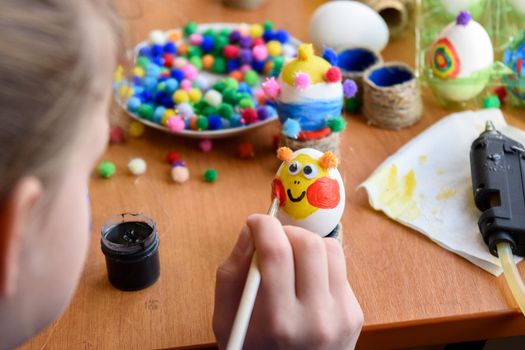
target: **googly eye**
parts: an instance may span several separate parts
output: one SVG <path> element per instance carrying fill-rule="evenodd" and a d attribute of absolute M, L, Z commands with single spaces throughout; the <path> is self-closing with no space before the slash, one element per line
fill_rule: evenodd
<path fill-rule="evenodd" d="M 288 167 L 289 174 L 293 176 L 293 175 L 297 175 L 300 172 L 301 168 L 301 164 L 296 161 L 293 161 Z"/>
<path fill-rule="evenodd" d="M 306 178 L 311 179 L 315 178 L 318 174 L 318 168 L 315 166 L 311 164 L 307 164 L 303 169 L 303 173 Z"/>

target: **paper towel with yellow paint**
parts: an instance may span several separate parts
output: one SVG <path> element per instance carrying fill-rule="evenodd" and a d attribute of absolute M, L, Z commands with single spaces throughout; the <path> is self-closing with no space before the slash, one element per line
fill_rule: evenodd
<path fill-rule="evenodd" d="M 422 233 L 441 246 L 463 257 L 494 275 L 500 275 L 502 270 L 498 259 L 489 253 L 476 224 L 480 214 L 474 203 L 471 182 L 469 153 L 471 144 L 485 128 L 486 121 L 490 120 L 500 132 L 518 141 L 525 144 L 525 132 L 507 125 L 499 109 L 487 109 L 481 111 L 456 113 L 442 119 L 423 132 L 382 163 L 379 167 L 361 186 L 365 188 L 368 194 L 370 203 L 374 209 L 382 211 L 391 218 Z"/>

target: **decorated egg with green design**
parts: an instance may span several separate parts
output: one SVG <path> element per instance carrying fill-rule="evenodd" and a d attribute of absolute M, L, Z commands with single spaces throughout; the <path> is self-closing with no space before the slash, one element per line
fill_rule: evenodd
<path fill-rule="evenodd" d="M 456 21 L 444 28 L 434 42 L 427 54 L 427 64 L 431 71 L 430 83 L 435 92 L 445 99 L 458 102 L 470 99 L 482 92 L 488 82 L 494 58 L 492 45 L 489 35 L 481 25 L 472 19 L 468 12 L 462 11 L 457 17 Z"/>

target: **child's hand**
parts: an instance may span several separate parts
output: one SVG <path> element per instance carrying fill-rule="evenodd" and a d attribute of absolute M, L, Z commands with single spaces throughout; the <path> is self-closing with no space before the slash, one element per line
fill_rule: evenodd
<path fill-rule="evenodd" d="M 247 227 L 241 233 L 237 243 L 230 256 L 218 269 L 213 322 L 213 328 L 220 348 L 224 349 L 227 343 L 243 290 L 254 247 L 257 251 L 259 268 L 261 272 L 261 283 L 245 341 L 245 349 L 350 349 L 354 348 L 363 323 L 363 313 L 347 280 L 345 259 L 341 245 L 334 239 L 321 237 L 303 229 L 289 226 L 283 227 L 277 219 L 262 215 L 251 215 L 247 221 Z"/>

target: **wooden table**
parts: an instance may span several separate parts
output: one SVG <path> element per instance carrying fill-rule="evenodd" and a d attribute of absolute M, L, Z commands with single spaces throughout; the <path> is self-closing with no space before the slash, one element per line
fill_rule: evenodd
<path fill-rule="evenodd" d="M 94 227 L 89 258 L 75 298 L 66 313 L 44 332 L 27 343 L 24 349 L 61 349 L 96 348 L 143 349 L 211 345 L 214 341 L 211 323 L 216 268 L 229 252 L 247 215 L 256 212 L 265 212 L 269 204 L 270 181 L 279 163 L 274 157 L 270 139 L 279 129 L 276 123 L 240 137 L 215 142 L 212 153 L 204 154 L 198 150 L 197 141 L 170 136 L 150 129 L 142 139 L 135 139 L 123 145 L 110 146 L 104 157 L 117 163 L 117 175 L 108 181 L 93 177 L 91 187 Z M 362 117 L 349 117 L 341 149 L 343 155 L 341 171 L 345 180 L 348 202 L 343 220 L 349 279 L 364 310 L 366 321 L 358 346 L 362 349 L 396 348 L 525 334 L 525 319 L 517 310 L 503 278 L 496 278 L 456 255 L 441 248 L 422 235 L 390 220 L 386 216 L 370 209 L 365 192 L 354 190 L 383 160 L 416 135 L 449 112 L 437 106 L 433 98 L 427 94 L 425 98 L 425 112 L 421 121 L 413 127 L 399 131 L 388 131 L 367 126 Z M 286 8 L 281 8 L 282 1 L 269 0 L 254 13 L 223 8 L 218 0 L 121 0 L 119 8 L 129 32 L 129 43 L 135 43 L 146 37 L 150 29 L 178 27 L 190 19 L 200 22 L 260 22 L 268 18 L 305 41 L 309 15 L 322 1 L 286 0 Z M 125 293 L 112 288 L 107 280 L 104 258 L 99 247 L 99 227 L 110 215 L 128 211 L 147 213 L 157 221 L 160 232 L 161 278 L 154 286 L 139 292 Z M 179 150 L 193 176 L 187 184 L 179 185 L 172 182 L 164 158 L 168 150 Z M 413 64 L 414 42 L 412 33 L 407 33 L 383 50 L 384 60 L 398 60 Z M 138 179 L 126 173 L 128 158 L 135 156 L 146 158 L 149 168 L 147 174 Z M 253 141 L 257 153 L 254 159 L 242 160 L 235 156 L 240 141 Z M 522 110 L 506 110 L 506 116 L 511 124 L 525 129 Z M 215 167 L 219 174 L 218 182 L 211 184 L 202 182 L 202 173 L 208 167 Z M 519 268 L 525 276 L 525 263 Z"/>

